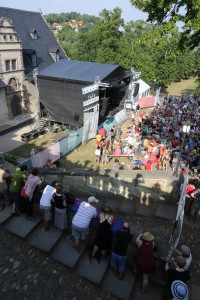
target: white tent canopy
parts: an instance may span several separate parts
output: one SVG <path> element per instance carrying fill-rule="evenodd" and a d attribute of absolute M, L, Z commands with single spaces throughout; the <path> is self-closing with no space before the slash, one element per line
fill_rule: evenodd
<path fill-rule="evenodd" d="M 149 96 L 150 90 L 150 86 L 142 80 L 140 79 L 136 82 L 139 83 L 139 98 L 143 98 Z"/>

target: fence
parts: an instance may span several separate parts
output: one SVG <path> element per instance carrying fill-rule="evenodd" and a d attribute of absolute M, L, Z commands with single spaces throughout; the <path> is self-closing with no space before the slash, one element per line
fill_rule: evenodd
<path fill-rule="evenodd" d="M 51 159 L 52 163 L 58 160 L 66 155 L 73 150 L 82 143 L 83 127 L 60 141 L 52 146 L 47 148 L 44 150 L 38 153 L 32 157 L 22 162 L 21 165 L 22 165 L 26 164 L 29 168 L 35 167 L 39 167 L 37 168 L 43 167 L 46 163 L 47 159 Z M 108 119 L 103 123 L 99 125 L 98 130 L 103 126 L 107 130 L 124 122 L 127 118 L 126 109 L 124 109 L 120 111 L 115 115 Z"/>
<path fill-rule="evenodd" d="M 170 242 L 170 243 L 172 247 L 176 247 L 177 246 L 181 235 L 183 223 L 184 217 L 184 210 L 185 202 L 186 190 L 188 182 L 188 169 L 184 177 L 184 181 L 181 187 L 181 193 L 180 198 L 178 204 L 178 208 L 175 222 L 173 230 L 171 235 Z"/>

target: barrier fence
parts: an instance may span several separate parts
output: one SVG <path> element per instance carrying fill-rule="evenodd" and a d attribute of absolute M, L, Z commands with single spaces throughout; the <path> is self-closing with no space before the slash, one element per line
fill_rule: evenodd
<path fill-rule="evenodd" d="M 50 158 L 52 162 L 54 162 L 60 159 L 65 156 L 70 152 L 72 151 L 78 146 L 82 143 L 83 127 L 82 127 L 75 132 L 58 142 L 33 156 L 26 160 L 21 163 L 20 165 L 24 165 L 25 164 L 30 168 L 36 167 L 39 168 L 43 167 L 46 165 L 46 161 Z M 98 126 L 98 131 L 103 125 L 106 131 L 107 131 L 114 126 L 116 126 L 115 127 L 124 122 L 127 118 L 127 116 L 126 109 L 122 109 L 122 110 L 102 123 Z"/>
<path fill-rule="evenodd" d="M 171 247 L 175 247 L 178 245 L 180 238 L 182 230 L 184 217 L 184 210 L 185 202 L 186 192 L 188 181 L 188 168 L 187 171 L 185 175 L 184 176 L 184 181 L 182 185 L 181 186 L 181 192 L 178 204 L 178 206 L 176 218 L 174 226 L 170 239 L 170 243 Z"/>

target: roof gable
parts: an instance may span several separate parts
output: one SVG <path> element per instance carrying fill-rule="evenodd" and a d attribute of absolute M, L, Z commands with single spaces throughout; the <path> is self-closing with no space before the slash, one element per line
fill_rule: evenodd
<path fill-rule="evenodd" d="M 23 49 L 33 49 L 37 54 L 37 65 L 39 70 L 43 69 L 54 63 L 53 59 L 49 52 L 49 48 L 55 48 L 59 49 L 60 59 L 67 58 L 61 47 L 54 36 L 45 20 L 39 12 L 34 12 L 15 9 L 10 8 L 0 7 L 0 17 L 5 17 L 11 19 L 14 27 L 21 40 Z M 26 75 L 31 75 L 34 67 L 27 65 L 27 60 L 24 55 L 24 59 L 25 71 Z M 37 39 L 33 38 L 32 35 L 33 31 L 37 33 Z"/>

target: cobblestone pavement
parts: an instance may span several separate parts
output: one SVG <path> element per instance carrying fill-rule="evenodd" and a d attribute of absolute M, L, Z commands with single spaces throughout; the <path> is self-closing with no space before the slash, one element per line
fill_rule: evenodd
<path fill-rule="evenodd" d="M 90 300 L 102 300 L 107 299 L 112 300 L 116 299 L 108 294 L 104 293 L 100 288 L 80 277 L 67 267 L 52 260 L 46 255 L 28 245 L 21 239 L 9 233 L 2 228 L 0 228 L 0 295 L 0 299 L 5 300 L 33 300 L 45 300 L 49 299 L 64 300 L 80 300 L 85 299 Z"/>

